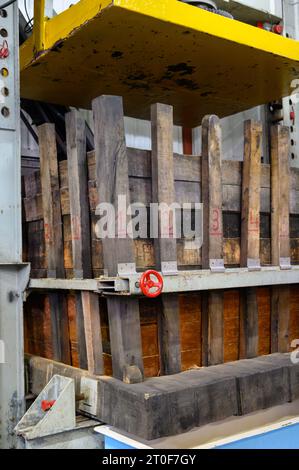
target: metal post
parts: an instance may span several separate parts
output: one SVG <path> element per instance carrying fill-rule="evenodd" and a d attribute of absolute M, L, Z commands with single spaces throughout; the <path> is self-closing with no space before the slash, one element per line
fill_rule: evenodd
<path fill-rule="evenodd" d="M 33 32 L 34 36 L 34 48 L 36 52 L 38 52 L 44 49 L 45 35 L 45 10 L 46 0 L 40 0 L 34 2 L 34 28 Z"/>
<path fill-rule="evenodd" d="M 12 448 L 17 445 L 14 428 L 24 411 L 23 321 L 22 308 L 22 295 L 29 278 L 29 269 L 27 265 L 22 264 L 21 223 L 21 173 L 20 150 L 20 128 L 18 48 L 18 5 L 16 2 L 5 9 L 0 18 L 0 28 L 2 32 L 0 39 L 0 46 L 8 49 L 8 56 L 0 58 L 0 338 L 4 353 L 0 359 L 0 448 Z"/>

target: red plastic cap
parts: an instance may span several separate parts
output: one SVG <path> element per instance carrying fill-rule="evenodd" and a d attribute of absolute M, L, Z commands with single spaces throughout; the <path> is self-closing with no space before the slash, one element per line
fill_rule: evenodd
<path fill-rule="evenodd" d="M 41 403 L 41 407 L 44 412 L 48 411 L 53 407 L 56 402 L 56 400 L 43 400 Z"/>
<path fill-rule="evenodd" d="M 283 31 L 283 29 L 284 29 L 282 24 L 277 24 L 279 25 L 274 25 L 273 28 L 273 32 L 279 35 L 282 35 Z"/>
<path fill-rule="evenodd" d="M 290 114 L 290 119 L 291 121 L 295 121 L 295 111 L 291 111 Z"/>

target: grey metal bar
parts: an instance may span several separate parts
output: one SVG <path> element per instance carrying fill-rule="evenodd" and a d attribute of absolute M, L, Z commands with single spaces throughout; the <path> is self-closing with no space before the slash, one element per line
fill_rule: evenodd
<path fill-rule="evenodd" d="M 260 271 L 253 271 L 246 268 L 241 268 L 227 269 L 223 272 L 216 273 L 209 270 L 193 271 L 180 271 L 176 274 L 163 276 L 164 282 L 163 293 L 184 292 L 216 290 L 251 287 L 280 285 L 295 284 L 299 284 L 299 266 L 294 266 L 288 270 L 283 270 L 278 267 L 262 267 Z M 141 295 L 139 284 L 141 273 L 132 274 L 121 277 L 116 277 L 85 280 L 45 279 L 31 279 L 28 288 L 30 290 L 84 290 L 96 292 L 105 295 L 113 294 L 134 295 Z"/>

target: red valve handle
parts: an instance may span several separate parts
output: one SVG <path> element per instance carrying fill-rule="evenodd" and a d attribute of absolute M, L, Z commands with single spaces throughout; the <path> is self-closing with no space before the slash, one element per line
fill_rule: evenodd
<path fill-rule="evenodd" d="M 162 292 L 164 283 L 161 274 L 154 270 L 148 270 L 142 274 L 140 281 L 140 288 L 144 295 L 150 298 L 155 298 L 159 296 Z M 152 278 L 153 276 L 155 279 L 154 281 Z M 155 289 L 156 290 L 152 291 L 151 290 L 155 288 Z"/>
<path fill-rule="evenodd" d="M 44 412 L 49 411 L 54 405 L 56 401 L 57 400 L 43 400 L 41 403 L 41 407 Z"/>

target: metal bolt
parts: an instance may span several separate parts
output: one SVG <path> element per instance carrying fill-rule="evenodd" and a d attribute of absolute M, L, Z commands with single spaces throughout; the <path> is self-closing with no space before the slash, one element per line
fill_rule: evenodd
<path fill-rule="evenodd" d="M 16 291 L 10 291 L 8 294 L 9 303 L 10 302 L 12 302 L 20 297 L 20 294 Z"/>

